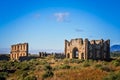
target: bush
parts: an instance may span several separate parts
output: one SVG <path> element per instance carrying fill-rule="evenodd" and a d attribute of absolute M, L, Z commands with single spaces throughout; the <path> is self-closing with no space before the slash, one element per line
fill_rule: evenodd
<path fill-rule="evenodd" d="M 63 61 L 64 64 L 66 64 L 70 63 L 70 59 L 65 58 Z"/>
<path fill-rule="evenodd" d="M 60 69 L 70 69 L 70 66 L 67 64 L 62 64 L 60 67 Z"/>
<path fill-rule="evenodd" d="M 86 61 L 83 63 L 83 67 L 89 67 L 90 65 L 88 61 Z"/>
<path fill-rule="evenodd" d="M 4 62 L 4 61 L 0 63 L 0 66 L 1 70 L 5 72 L 9 69 L 10 69 L 11 65 L 9 62 Z"/>
<path fill-rule="evenodd" d="M 46 71 L 42 76 L 43 79 L 50 77 L 53 77 L 54 73 L 51 71 Z"/>
<path fill-rule="evenodd" d="M 47 63 L 45 60 L 40 60 L 39 63 L 41 65 L 43 65 Z"/>
<path fill-rule="evenodd" d="M 23 79 L 24 80 L 37 80 L 36 76 L 28 76 Z"/>
<path fill-rule="evenodd" d="M 120 62 L 118 60 L 114 60 L 113 59 L 112 64 L 117 67 L 118 66 L 120 66 Z"/>
<path fill-rule="evenodd" d="M 110 72 L 111 70 L 109 67 L 105 66 L 104 66 L 100 68 L 102 71 Z"/>
<path fill-rule="evenodd" d="M 48 71 L 52 70 L 52 68 L 49 64 L 46 64 L 44 67 L 44 68 L 45 71 L 50 70 Z"/>
<path fill-rule="evenodd" d="M 23 80 L 27 75 L 28 77 L 28 72 L 27 71 L 23 71 L 19 70 L 21 71 L 17 72 L 17 75 L 19 75 L 17 78 L 17 80 Z"/>
<path fill-rule="evenodd" d="M 28 76 L 28 73 L 25 71 L 24 71 L 21 76 L 23 77 L 21 78 L 26 78 L 24 77 Z"/>
<path fill-rule="evenodd" d="M 83 60 L 75 59 L 70 59 L 70 63 L 77 63 L 78 64 L 83 62 Z"/>
<path fill-rule="evenodd" d="M 96 63 L 95 68 L 101 68 L 102 66 L 102 64 L 97 64 Z"/>
<path fill-rule="evenodd" d="M 0 72 L 0 80 L 6 80 L 6 78 L 8 75 L 8 73 L 6 72 Z"/>
<path fill-rule="evenodd" d="M 24 71 L 25 70 L 29 70 L 30 68 L 30 64 L 27 64 L 27 62 L 23 62 L 19 64 L 18 68 Z"/>
<path fill-rule="evenodd" d="M 111 73 L 107 76 L 102 79 L 105 80 L 120 80 L 120 72 L 116 73 L 118 74 L 112 73 Z"/>
<path fill-rule="evenodd" d="M 45 72 L 42 76 L 43 79 L 50 77 L 53 77 L 54 73 L 51 71 L 53 70 L 51 66 L 48 64 L 47 63 L 44 67 Z"/>

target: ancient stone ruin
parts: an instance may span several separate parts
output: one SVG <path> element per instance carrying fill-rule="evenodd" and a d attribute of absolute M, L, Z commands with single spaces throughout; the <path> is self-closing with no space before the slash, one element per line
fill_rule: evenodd
<path fill-rule="evenodd" d="M 43 52 L 39 52 L 39 56 L 40 58 L 50 56 L 54 56 L 54 58 L 61 59 L 65 58 L 64 54 L 62 53 L 51 53 Z"/>
<path fill-rule="evenodd" d="M 86 59 L 101 60 L 109 60 L 110 58 L 110 40 L 108 40 L 104 41 L 103 39 L 99 40 L 93 40 L 89 41 L 88 39 L 83 40 L 82 38 L 78 38 L 74 39 L 70 39 L 72 40 L 70 42 L 66 40 L 65 41 L 65 54 L 66 58 L 70 58 L 70 59 L 74 58 L 86 60 Z"/>
<path fill-rule="evenodd" d="M 11 45 L 10 59 L 13 60 L 17 60 L 21 57 L 24 56 L 28 56 L 28 43 L 21 43 L 19 44 Z"/>

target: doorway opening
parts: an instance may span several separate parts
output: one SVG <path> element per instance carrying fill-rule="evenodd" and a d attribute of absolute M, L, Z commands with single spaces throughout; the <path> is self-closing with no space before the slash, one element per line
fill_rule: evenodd
<path fill-rule="evenodd" d="M 73 53 L 73 58 L 78 59 L 79 55 L 78 49 L 76 48 L 77 47 L 73 48 L 72 55 Z"/>

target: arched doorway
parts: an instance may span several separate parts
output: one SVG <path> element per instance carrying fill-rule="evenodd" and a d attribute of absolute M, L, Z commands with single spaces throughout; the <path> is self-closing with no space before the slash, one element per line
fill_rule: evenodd
<path fill-rule="evenodd" d="M 76 48 L 77 47 L 73 48 L 72 54 L 74 59 L 75 58 L 78 59 L 79 55 L 78 49 Z"/>
<path fill-rule="evenodd" d="M 68 52 L 67 57 L 68 58 L 70 58 L 70 54 Z"/>
<path fill-rule="evenodd" d="M 84 59 L 84 53 L 81 53 L 81 59 Z"/>

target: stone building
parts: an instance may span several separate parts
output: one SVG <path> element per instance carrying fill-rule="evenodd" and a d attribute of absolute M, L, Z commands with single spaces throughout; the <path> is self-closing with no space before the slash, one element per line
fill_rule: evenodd
<path fill-rule="evenodd" d="M 10 59 L 13 60 L 19 60 L 19 58 L 24 56 L 28 56 L 28 43 L 21 43 L 19 44 L 11 45 Z"/>
<path fill-rule="evenodd" d="M 72 39 L 70 42 L 66 40 L 65 41 L 65 52 L 66 58 L 72 58 L 70 59 L 74 58 L 83 59 L 85 60 L 86 59 L 101 60 L 109 60 L 110 58 L 110 40 L 108 40 L 104 41 L 103 39 L 99 40 L 93 40 L 89 41 L 88 39 L 83 40 L 82 38 L 75 38 L 77 39 Z"/>

